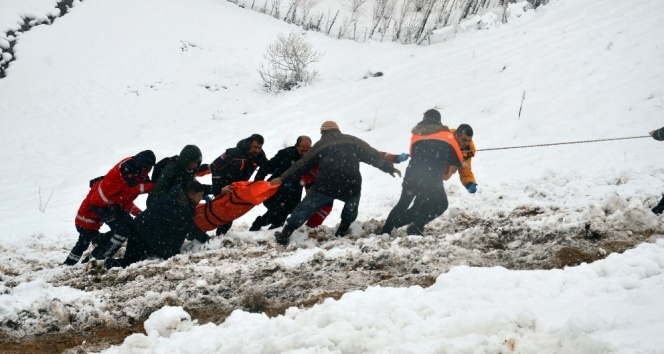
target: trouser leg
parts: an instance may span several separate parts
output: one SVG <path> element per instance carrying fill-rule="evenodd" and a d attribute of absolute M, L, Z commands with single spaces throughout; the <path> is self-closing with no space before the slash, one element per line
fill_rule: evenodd
<path fill-rule="evenodd" d="M 309 219 L 306 223 L 306 226 L 313 228 L 320 226 L 324 221 L 330 213 L 333 207 L 333 202 L 330 202 L 314 213 Z"/>
<path fill-rule="evenodd" d="M 395 228 L 399 228 L 412 222 L 408 212 L 408 208 L 412 202 L 415 197 L 415 192 L 404 186 L 399 200 L 389 214 L 385 223 L 381 231 L 381 235 L 385 233 L 390 234 Z"/>
<path fill-rule="evenodd" d="M 412 207 L 408 212 L 412 214 L 411 219 L 411 223 L 420 230 L 423 230 L 425 225 L 434 219 L 442 215 L 448 206 L 448 201 L 442 183 L 441 186 L 433 189 L 425 193 L 423 192 L 418 194 L 413 203 Z"/>
<path fill-rule="evenodd" d="M 294 229 L 296 229 L 303 225 L 311 216 L 316 211 L 320 209 L 328 203 L 332 202 L 334 198 L 315 191 L 309 191 L 305 197 L 295 208 L 287 220 L 287 224 Z"/>
<path fill-rule="evenodd" d="M 92 239 L 100 233 L 96 230 L 90 230 L 82 228 L 77 226 L 76 228 L 79 233 L 79 236 L 77 242 L 70 252 L 63 264 L 66 265 L 75 265 L 80 259 L 82 255 L 88 248 L 90 244 Z"/>
<path fill-rule="evenodd" d="M 356 220 L 358 213 L 360 197 L 362 196 L 358 195 L 351 197 L 347 198 L 344 200 L 344 206 L 341 213 L 341 223 L 349 225 Z"/>
<path fill-rule="evenodd" d="M 125 253 L 123 257 L 119 262 L 120 266 L 124 268 L 134 263 L 145 259 L 154 254 L 154 252 L 152 249 L 143 239 L 137 232 L 128 238 Z"/>
<path fill-rule="evenodd" d="M 93 205 L 92 209 L 110 228 L 113 234 L 109 242 L 94 249 L 91 254 L 95 259 L 101 259 L 113 256 L 118 251 L 129 236 L 136 232 L 133 226 L 133 219 L 126 210 L 114 207 L 99 208 Z"/>

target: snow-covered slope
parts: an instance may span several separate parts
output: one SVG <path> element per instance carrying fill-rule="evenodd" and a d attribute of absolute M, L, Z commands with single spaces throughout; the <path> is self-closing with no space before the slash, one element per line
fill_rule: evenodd
<path fill-rule="evenodd" d="M 406 237 L 402 230 L 394 239 L 373 235 L 399 197 L 401 181 L 365 165 L 361 210 L 350 239 L 337 240 L 325 233 L 338 224 L 339 202 L 316 241 L 299 230 L 286 250 L 275 245 L 272 231 L 247 232 L 248 224 L 265 209 L 260 206 L 236 222 L 228 235 L 207 245 L 185 244 L 186 253 L 166 262 L 148 261 L 122 271 L 89 275 L 81 266 L 66 268 L 59 266 L 77 239 L 72 220 L 92 178 L 105 173 L 121 158 L 151 148 L 159 158 L 177 153 L 186 143 L 200 146 L 206 163 L 253 132 L 266 136 L 265 150 L 269 157 L 304 133 L 316 139 L 321 122 L 336 119 L 342 131 L 363 138 L 376 148 L 397 153 L 407 151 L 411 129 L 427 108 L 438 107 L 447 125 L 472 124 L 478 149 L 644 135 L 664 124 L 664 49 L 660 1 L 557 1 L 487 30 L 470 31 L 445 42 L 421 47 L 389 43 L 341 41 L 314 32 L 303 35 L 324 57 L 315 66 L 322 78 L 313 85 L 279 95 L 263 93 L 257 71 L 266 47 L 279 34 L 301 29 L 221 0 L 83 1 L 51 26 L 37 26 L 19 37 L 13 61 L 0 85 L 1 140 L 0 199 L 0 327 L 11 335 L 45 333 L 53 325 L 62 332 L 103 325 L 116 325 L 143 318 L 165 304 L 222 311 L 251 307 L 251 295 L 262 294 L 262 307 L 278 311 L 311 299 L 377 285 L 387 286 L 430 285 L 439 275 L 457 265 L 502 266 L 512 269 L 544 269 L 561 266 L 565 248 L 578 250 L 588 262 L 664 233 L 663 221 L 649 211 L 664 191 L 663 145 L 649 138 L 535 148 L 479 152 L 473 162 L 480 192 L 470 196 L 455 178 L 446 183 L 451 209 L 428 226 L 425 237 Z M 664 252 L 659 245 L 644 245 L 651 257 L 635 250 L 609 263 L 636 263 L 639 270 L 626 277 L 608 276 L 608 294 L 638 297 L 640 303 L 654 306 L 653 314 L 662 313 L 656 294 L 661 289 Z M 593 318 L 582 324 L 584 333 L 599 332 L 581 347 L 567 347 L 567 341 L 533 341 L 554 352 L 567 348 L 626 351 L 640 340 L 644 352 L 656 348 L 657 338 L 648 331 L 627 331 L 625 341 L 611 340 L 612 331 L 635 327 L 662 328 L 661 319 L 616 315 L 612 326 L 599 325 L 610 320 Z M 380 340 L 376 347 L 363 347 L 359 338 L 348 347 L 321 331 L 312 341 L 289 349 L 313 347 L 347 351 L 389 351 L 389 340 Z M 572 337 L 580 332 L 561 325 L 575 323 L 573 306 L 569 312 L 540 311 L 523 320 L 553 323 L 548 332 Z M 494 340 L 477 339 L 494 331 L 482 326 L 495 318 L 488 315 L 470 324 L 460 347 L 494 349 Z M 422 290 L 384 288 L 379 296 L 361 292 L 352 295 L 375 305 Z M 465 268 L 457 272 L 479 272 L 478 278 L 529 277 L 528 272 Z M 547 289 L 549 296 L 531 292 L 504 295 L 523 297 L 537 306 L 548 306 L 547 299 L 565 288 Z M 339 322 L 339 309 L 330 306 L 315 325 L 321 328 Z M 465 321 L 464 313 L 448 312 L 451 322 L 434 324 L 442 330 Z M 252 315 L 235 313 L 232 323 L 247 321 L 243 326 L 256 327 Z M 588 268 L 549 275 L 563 282 Z M 491 284 L 472 284 L 467 292 L 491 291 Z M 15 2 L 2 2 L 0 12 L 19 10 Z M 369 69 L 383 71 L 383 77 L 362 79 Z M 505 302 L 498 295 L 487 300 L 500 309 Z M 421 344 L 426 352 L 452 348 Z M 581 289 L 574 290 L 580 299 L 594 296 Z M 444 344 L 456 335 L 450 332 L 437 339 Z M 508 317 L 500 319 L 518 327 L 521 322 Z M 524 280 L 525 288 L 542 286 Z M 396 311 L 415 312 L 409 305 Z"/>

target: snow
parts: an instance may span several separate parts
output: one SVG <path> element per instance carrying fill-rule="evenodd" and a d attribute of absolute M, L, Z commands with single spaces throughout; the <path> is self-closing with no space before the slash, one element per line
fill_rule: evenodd
<path fill-rule="evenodd" d="M 401 181 L 366 165 L 362 167 L 364 181 L 358 219 L 347 238 L 334 238 L 342 203 L 337 202 L 321 230 L 298 229 L 287 248 L 275 245 L 273 231 L 248 232 L 252 220 L 266 210 L 259 206 L 235 222 L 229 234 L 203 245 L 186 241 L 182 254 L 168 260 L 147 260 L 120 271 L 98 272 L 61 265 L 77 238 L 72 220 L 92 178 L 103 174 L 122 158 L 150 148 L 161 158 L 178 153 L 185 144 L 198 144 L 207 163 L 250 133 L 262 133 L 268 158 L 304 133 L 317 140 L 321 122 L 335 119 L 343 132 L 362 138 L 376 148 L 394 153 L 407 152 L 411 128 L 428 108 L 437 107 L 450 128 L 466 122 L 474 128 L 477 149 L 641 136 L 664 125 L 663 9 L 660 0 L 626 1 L 555 0 L 533 11 L 523 3 L 510 5 L 508 24 L 489 13 L 433 34 L 431 45 L 419 46 L 373 41 L 358 43 L 309 32 L 226 1 L 206 0 L 82 1 L 51 25 L 37 26 L 16 37 L 15 56 L 0 83 L 1 150 L 3 163 L 0 172 L 0 328 L 13 337 L 40 335 L 56 329 L 64 333 L 102 326 L 121 326 L 144 318 L 145 334 L 131 334 L 121 345 L 104 348 L 108 353 L 217 352 L 331 352 L 432 353 L 446 352 L 603 353 L 659 352 L 664 346 L 664 304 L 660 301 L 664 288 L 664 218 L 650 212 L 664 190 L 663 144 L 650 138 L 479 152 L 472 162 L 479 185 L 476 195 L 468 194 L 456 177 L 445 183 L 451 208 L 427 226 L 424 237 L 408 236 L 400 229 L 395 236 L 374 235 L 399 197 Z M 315 66 L 321 78 L 312 85 L 278 95 L 262 92 L 257 71 L 268 43 L 289 32 L 301 33 L 324 56 Z M 10 45 L 4 33 L 20 26 L 22 15 L 44 20 L 55 12 L 55 1 L 3 0 L 0 5 L 0 47 Z M 580 250 L 589 261 L 573 267 L 556 266 L 556 256 L 571 248 Z M 199 323 L 192 308 L 231 313 L 222 323 Z M 262 307 L 289 309 L 277 316 L 249 312 Z M 312 307 L 297 307 L 317 296 L 322 301 Z M 366 73 L 381 71 L 384 76 L 363 78 Z"/>

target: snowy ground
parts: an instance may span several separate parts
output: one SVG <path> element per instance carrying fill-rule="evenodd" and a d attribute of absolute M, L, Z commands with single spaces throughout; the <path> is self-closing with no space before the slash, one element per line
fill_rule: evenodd
<path fill-rule="evenodd" d="M 51 26 L 37 26 L 17 38 L 16 58 L 0 83 L 0 105 L 2 161 L 0 191 L 0 341 L 7 343 L 110 327 L 124 328 L 145 322 L 146 334 L 134 334 L 108 352 L 547 352 L 659 352 L 663 348 L 664 308 L 660 298 L 664 290 L 664 219 L 649 212 L 664 190 L 664 144 L 649 138 L 535 148 L 479 152 L 473 163 L 480 191 L 470 196 L 454 176 L 446 185 L 451 208 L 426 228 L 426 237 L 374 235 L 400 194 L 400 181 L 366 165 L 360 214 L 349 238 L 330 237 L 339 221 L 340 202 L 320 231 L 298 230 L 288 247 L 277 246 L 271 231 L 248 232 L 249 223 L 265 209 L 260 206 L 236 222 L 228 235 L 206 244 L 186 243 L 183 254 L 167 261 L 149 260 L 123 270 L 101 272 L 60 266 L 77 238 L 72 220 L 92 178 L 105 173 L 119 160 L 149 147 L 160 157 L 173 155 L 190 142 L 201 147 L 206 163 L 250 133 L 263 133 L 268 157 L 306 133 L 316 140 L 321 122 L 336 119 L 342 131 L 363 138 L 381 151 L 407 152 L 411 129 L 427 108 L 437 107 L 450 127 L 466 122 L 474 126 L 476 147 L 483 148 L 639 136 L 664 125 L 664 69 L 663 4 L 656 0 L 636 2 L 617 1 L 560 0 L 486 30 L 465 32 L 448 41 L 421 47 L 388 43 L 341 41 L 314 32 L 304 35 L 324 56 L 316 68 L 322 77 L 314 85 L 279 95 L 261 92 L 257 73 L 265 48 L 279 33 L 300 32 L 298 28 L 221 0 L 82 1 Z M 6 28 L 21 15 L 43 16 L 52 10 L 47 1 L 2 1 L 0 23 Z M 80 335 L 78 350 L 106 350 L 108 343 Z M 362 79 L 368 69 L 385 72 L 383 77 Z M 167 329 L 174 320 L 180 334 Z"/>

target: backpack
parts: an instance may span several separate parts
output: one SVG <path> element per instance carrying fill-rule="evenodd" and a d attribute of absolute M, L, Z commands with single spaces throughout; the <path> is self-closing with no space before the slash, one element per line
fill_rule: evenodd
<path fill-rule="evenodd" d="M 163 169 L 164 168 L 171 163 L 177 161 L 179 155 L 175 155 L 170 157 L 166 157 L 157 162 L 154 167 L 152 173 L 151 182 L 156 183 L 160 176 Z"/>

